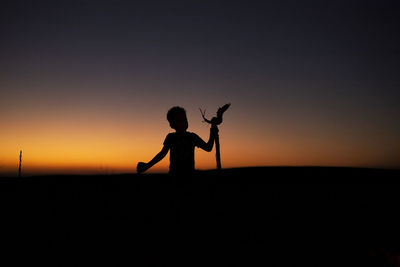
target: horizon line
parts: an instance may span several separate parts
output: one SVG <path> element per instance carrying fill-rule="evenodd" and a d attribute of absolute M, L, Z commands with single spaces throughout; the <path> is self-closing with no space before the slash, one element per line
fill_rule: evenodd
<path fill-rule="evenodd" d="M 63 173 L 51 172 L 47 173 L 41 172 L 37 173 L 33 172 L 26 175 L 22 173 L 21 177 L 18 177 L 18 170 L 15 174 L 5 173 L 0 173 L 0 178 L 27 178 L 31 177 L 54 176 L 104 176 L 143 175 L 167 175 L 169 171 L 152 171 L 140 174 L 136 172 L 120 172 L 98 173 L 85 173 L 73 172 L 69 173 L 67 172 Z M 215 168 L 207 169 L 197 169 L 194 171 L 199 172 L 222 171 L 227 170 L 247 169 L 268 168 L 325 168 L 346 169 L 358 169 L 377 170 L 400 171 L 400 167 L 377 167 L 355 166 L 347 166 L 313 165 L 261 165 L 259 166 L 246 166 L 234 167 L 222 168 L 222 170 L 219 170 Z"/>

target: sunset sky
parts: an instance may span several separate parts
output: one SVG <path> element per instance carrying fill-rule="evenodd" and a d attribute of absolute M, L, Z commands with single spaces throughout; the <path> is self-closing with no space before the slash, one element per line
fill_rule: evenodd
<path fill-rule="evenodd" d="M 343 166 L 400 168 L 400 15 L 399 1 L 307 1 L 1 1 L 0 9 L 0 175 L 17 175 L 19 151 L 23 150 L 22 170 L 25 175 L 41 173 L 90 173 L 101 174 L 136 172 L 137 161 L 148 161 L 161 150 L 166 135 L 172 131 L 165 117 L 169 107 L 178 105 L 186 108 L 190 130 L 208 141 L 209 125 L 202 122 L 199 108 L 206 109 L 209 117 L 214 116 L 218 107 L 230 102 L 232 106 L 225 114 L 220 130 L 222 167 L 263 166 Z M 215 150 L 209 153 L 196 149 L 196 169 L 215 169 Z M 168 172 L 168 156 L 148 172 Z"/>

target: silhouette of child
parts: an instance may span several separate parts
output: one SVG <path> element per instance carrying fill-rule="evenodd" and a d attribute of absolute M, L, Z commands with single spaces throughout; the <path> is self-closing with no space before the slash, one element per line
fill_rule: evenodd
<path fill-rule="evenodd" d="M 166 137 L 162 149 L 152 160 L 147 163 L 141 162 L 137 163 L 137 173 L 141 173 L 147 170 L 164 158 L 170 150 L 170 160 L 169 173 L 173 175 L 189 175 L 193 173 L 195 168 L 194 155 L 194 148 L 198 147 L 208 152 L 212 150 L 215 138 L 218 132 L 218 128 L 214 125 L 211 126 L 209 139 L 207 143 L 200 138 L 197 134 L 187 131 L 188 123 L 185 110 L 181 107 L 175 106 L 170 109 L 167 114 L 167 119 L 170 125 L 175 131 L 174 133 L 169 133 Z"/>

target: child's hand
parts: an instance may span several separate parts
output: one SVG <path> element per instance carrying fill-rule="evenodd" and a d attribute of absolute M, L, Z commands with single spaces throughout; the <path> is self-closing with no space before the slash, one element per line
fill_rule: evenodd
<path fill-rule="evenodd" d="M 137 173 L 139 174 L 147 170 L 148 168 L 148 167 L 147 163 L 141 162 L 140 161 L 137 165 Z"/>
<path fill-rule="evenodd" d="M 217 126 L 216 125 L 212 125 L 210 129 L 211 134 L 213 134 L 215 136 L 218 134 L 219 130 Z"/>

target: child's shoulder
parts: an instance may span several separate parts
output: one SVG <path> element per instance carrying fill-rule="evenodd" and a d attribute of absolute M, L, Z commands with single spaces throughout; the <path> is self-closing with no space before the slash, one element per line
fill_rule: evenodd
<path fill-rule="evenodd" d="M 192 134 L 196 135 L 196 133 L 187 131 L 183 133 L 175 132 L 170 132 L 166 135 L 168 136 L 169 135 L 194 135 Z"/>
<path fill-rule="evenodd" d="M 199 136 L 195 133 L 193 132 L 192 132 L 186 132 L 188 136 L 193 137 Z"/>
<path fill-rule="evenodd" d="M 187 132 L 189 131 L 182 133 L 175 132 L 171 132 L 167 134 L 166 139 L 177 138 L 184 138 L 191 137 L 195 137 L 199 136 L 197 134 L 193 132 Z"/>
<path fill-rule="evenodd" d="M 195 137 L 198 136 L 197 134 L 193 132 L 189 132 L 190 135 Z"/>

